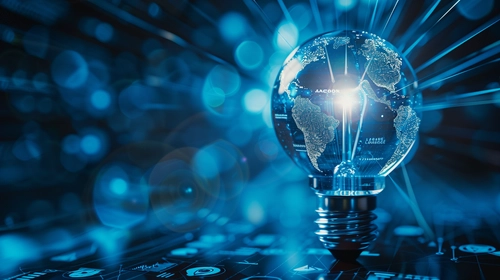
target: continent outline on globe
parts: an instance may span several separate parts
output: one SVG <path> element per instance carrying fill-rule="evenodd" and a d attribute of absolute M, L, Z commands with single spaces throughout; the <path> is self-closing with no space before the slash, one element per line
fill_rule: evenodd
<path fill-rule="evenodd" d="M 333 99 L 346 92 L 345 85 L 341 71 L 336 69 L 338 65 L 331 62 L 329 55 L 333 50 L 343 51 L 341 47 L 345 45 L 345 73 L 351 77 L 357 75 L 363 77 L 355 82 L 356 94 L 355 98 L 360 106 L 361 115 L 357 122 L 356 142 L 351 144 L 356 148 L 363 144 L 359 137 L 362 130 L 363 120 L 368 106 L 383 106 L 387 112 L 392 112 L 392 128 L 396 133 L 392 140 L 395 144 L 391 151 L 391 155 L 381 156 L 377 154 L 371 154 L 372 161 L 368 158 L 362 158 L 357 162 L 366 166 L 365 162 L 377 162 L 379 171 L 375 176 L 390 172 L 393 168 L 409 150 L 414 143 L 420 122 L 420 118 L 413 108 L 417 103 L 408 96 L 407 91 L 412 89 L 399 85 L 407 80 L 401 73 L 401 69 L 404 65 L 403 60 L 396 51 L 390 49 L 385 41 L 377 36 L 366 32 L 352 31 L 355 35 L 344 36 L 341 32 L 324 34 L 307 42 L 292 52 L 285 62 L 275 84 L 273 96 L 277 92 L 276 98 L 272 101 L 281 100 L 289 110 L 284 112 L 275 112 L 273 107 L 273 121 L 287 121 L 289 125 L 293 123 L 298 130 L 303 134 L 303 143 L 293 141 L 294 137 L 298 140 L 297 132 L 290 132 L 293 144 L 285 147 L 305 145 L 307 155 L 313 168 L 322 174 L 332 169 L 322 167 L 321 158 L 332 142 L 339 142 L 338 135 L 339 126 L 342 122 L 334 115 L 339 113 L 334 110 L 325 110 L 323 105 L 317 103 L 314 95 L 320 92 Z M 323 80 L 331 80 L 331 85 L 323 86 L 325 81 L 320 81 L 321 87 L 309 87 L 302 82 L 299 73 L 306 72 L 307 68 L 318 67 L 318 63 L 324 66 L 325 70 L 329 68 L 330 74 L 324 74 Z M 329 152 L 330 162 L 332 157 L 339 157 L 339 151 Z M 378 134 L 370 137 L 384 138 L 384 144 L 386 138 Z M 288 149 L 289 155 L 294 158 L 294 152 Z M 366 36 L 363 43 L 359 44 L 358 40 Z M 364 63 L 360 61 L 360 55 L 366 59 Z M 281 114 L 280 119 L 274 118 L 275 114 Z M 288 114 L 289 118 L 282 118 L 283 113 Z M 353 57 L 359 59 L 353 62 Z M 391 114 L 385 114 L 387 119 Z M 353 154 L 359 151 L 353 149 Z M 370 142 L 365 141 L 365 146 Z"/>

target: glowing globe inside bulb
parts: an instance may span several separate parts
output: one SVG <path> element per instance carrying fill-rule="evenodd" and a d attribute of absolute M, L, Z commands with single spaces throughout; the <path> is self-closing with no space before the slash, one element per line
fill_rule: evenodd
<path fill-rule="evenodd" d="M 404 158 L 411 148 L 417 136 L 421 118 L 415 108 L 421 105 L 421 96 L 413 69 L 396 48 L 376 35 L 365 32 L 343 30 L 324 34 L 307 41 L 291 53 L 284 63 L 277 77 L 272 93 L 272 117 L 277 136 L 283 148 L 296 163 L 319 181 L 321 186 L 316 191 L 328 195 L 371 195 L 380 192 L 384 187 L 384 179 Z"/>

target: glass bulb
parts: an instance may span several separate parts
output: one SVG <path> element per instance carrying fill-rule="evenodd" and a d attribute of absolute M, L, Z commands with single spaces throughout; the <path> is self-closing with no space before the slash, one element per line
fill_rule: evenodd
<path fill-rule="evenodd" d="M 394 46 L 377 36 L 366 32 L 342 30 L 323 34 L 307 41 L 289 54 L 278 74 L 272 93 L 272 115 L 275 131 L 281 145 L 294 162 L 309 174 L 311 186 L 318 195 L 320 204 L 318 211 L 320 217 L 316 222 L 321 227 L 317 232 L 324 244 L 337 257 L 350 256 L 354 258 L 376 238 L 376 228 L 372 222 L 376 217 L 371 211 L 376 207 L 375 196 L 385 188 L 385 177 L 400 164 L 416 140 L 421 117 L 414 108 L 421 105 L 421 96 L 412 67 Z M 339 224 L 340 219 L 348 224 Z"/>

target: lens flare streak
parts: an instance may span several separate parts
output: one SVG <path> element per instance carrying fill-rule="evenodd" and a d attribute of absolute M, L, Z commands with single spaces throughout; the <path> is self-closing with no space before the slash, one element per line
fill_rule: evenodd
<path fill-rule="evenodd" d="M 404 51 L 404 55 L 407 56 L 413 51 L 413 50 L 421 41 L 446 15 L 457 5 L 460 0 L 458 0 L 455 4 L 450 7 L 437 21 L 425 32 L 406 50 Z"/>
<path fill-rule="evenodd" d="M 500 16 L 497 16 L 497 17 L 491 20 L 485 24 L 468 34 L 453 44 L 451 45 L 440 53 L 432 58 L 422 65 L 415 69 L 417 73 L 421 71 L 434 63 L 460 46 L 479 34 L 489 28 L 493 25 L 500 21 Z"/>
<path fill-rule="evenodd" d="M 376 1 L 373 13 L 371 18 L 370 23 L 368 30 L 371 31 L 373 30 L 373 27 L 377 11 L 377 7 L 378 7 L 379 0 L 376 0 Z"/>
<path fill-rule="evenodd" d="M 397 0 L 395 3 L 393 8 L 387 20 L 381 33 L 384 34 L 385 30 L 386 30 L 387 26 L 389 23 L 397 6 L 399 2 L 399 0 Z"/>

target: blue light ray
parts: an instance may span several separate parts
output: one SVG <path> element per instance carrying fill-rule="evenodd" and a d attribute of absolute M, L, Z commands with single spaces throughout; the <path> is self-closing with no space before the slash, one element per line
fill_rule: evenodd
<path fill-rule="evenodd" d="M 414 22 L 418 22 L 418 27 L 425 23 L 430 16 L 436 8 L 440 2 L 442 0 L 436 0 L 433 5 L 429 7 L 429 8 L 425 13 L 425 14 L 421 19 L 420 21 L 416 21 Z"/>
<path fill-rule="evenodd" d="M 392 177 L 391 175 L 386 176 L 388 177 L 395 187 L 396 189 L 400 194 L 404 201 L 411 207 L 413 207 L 414 201 L 412 201 L 409 197 L 403 190 L 399 185 Z"/>
<path fill-rule="evenodd" d="M 274 31 L 273 25 L 272 25 L 270 20 L 265 13 L 262 8 L 256 1 L 257 0 L 243 0 L 243 1 L 247 7 L 252 13 L 255 17 L 260 16 L 261 18 L 264 22 L 270 33 L 273 33 Z"/>
<path fill-rule="evenodd" d="M 379 1 L 377 0 L 376 1 L 373 14 L 372 15 L 369 27 L 369 28 L 370 33 L 373 29 L 373 26 L 375 18 L 377 11 L 377 9 Z"/>
<path fill-rule="evenodd" d="M 455 6 L 460 2 L 460 0 L 456 0 L 458 1 L 454 3 L 440 19 L 439 17 L 439 20 L 432 26 L 434 26 L 440 22 Z"/>
<path fill-rule="evenodd" d="M 416 40 L 408 49 L 404 51 L 404 55 L 407 56 L 412 52 L 412 51 L 431 30 L 453 9 L 460 0 L 459 0 L 447 10 L 433 25 Z"/>
<path fill-rule="evenodd" d="M 403 54 L 407 57 L 412 51 L 420 42 L 427 34 L 430 31 L 428 31 L 424 33 L 416 40 L 414 42 L 410 47 L 408 47 Z"/>
<path fill-rule="evenodd" d="M 384 33 L 386 29 L 388 24 L 390 21 L 397 6 L 399 2 L 399 0 L 397 0 L 395 3 L 393 8 L 387 20 L 381 33 L 383 34 Z"/>
<path fill-rule="evenodd" d="M 370 10 L 369 8 L 371 4 L 371 0 L 368 0 L 368 2 L 365 11 L 366 9 L 363 23 L 363 30 L 368 30 L 366 29 L 367 27 L 367 19 L 369 18 Z"/>
<path fill-rule="evenodd" d="M 474 37 L 490 27 L 500 21 L 500 16 L 498 16 L 484 24 L 470 33 L 463 37 L 459 40 L 437 55 L 432 58 L 422 65 L 415 69 L 417 73 L 421 71 L 434 63 L 446 55 Z"/>
<path fill-rule="evenodd" d="M 400 23 L 398 20 L 403 12 L 405 7 L 404 4 L 397 6 L 397 8 L 393 11 L 392 20 L 388 21 L 387 29 L 388 35 L 381 34 L 382 36 L 387 37 L 391 36 L 393 33 L 394 35 L 393 30 L 396 25 Z"/>
<path fill-rule="evenodd" d="M 399 41 L 398 45 L 398 49 L 402 50 L 406 47 L 406 42 L 409 42 L 409 38 L 411 38 L 418 29 L 419 28 L 424 24 L 435 10 L 440 2 L 442 0 L 436 0 L 433 5 L 430 6 L 419 18 L 415 20 L 404 34 Z"/>
<path fill-rule="evenodd" d="M 413 211 L 416 219 L 420 227 L 424 229 L 426 235 L 430 240 L 434 240 L 435 236 L 434 232 L 432 230 L 426 221 L 420 209 L 409 177 L 407 172 L 406 165 L 402 162 L 401 167 L 403 173 L 405 184 L 407 188 L 408 194 L 410 199 L 414 202 L 412 208 Z"/>
<path fill-rule="evenodd" d="M 218 26 L 217 22 L 204 12 L 196 6 L 190 2 L 188 1 L 187 3 L 199 14 L 205 19 L 211 23 L 212 25 L 217 27 Z"/>
<path fill-rule="evenodd" d="M 426 105 L 431 105 L 437 103 L 438 103 L 455 100 L 466 98 L 474 97 L 487 94 L 490 93 L 500 92 L 500 88 L 496 88 L 492 89 L 484 90 L 479 91 L 461 94 L 456 95 L 447 97 L 432 101 L 428 101 L 428 104 Z"/>
<path fill-rule="evenodd" d="M 284 0 L 277 0 L 278 3 L 285 17 L 288 22 L 292 23 L 294 22 L 288 10 L 283 1 Z"/>
<path fill-rule="evenodd" d="M 335 25 L 336 26 L 332 26 L 332 30 L 335 30 L 339 28 L 339 18 L 340 18 L 337 7 L 336 6 L 336 1 L 332 1 L 332 6 L 334 13 L 335 21 Z M 333 25 L 333 21 L 332 20 L 332 25 Z"/>
<path fill-rule="evenodd" d="M 264 22 L 272 33 L 276 32 L 276 34 L 291 48 L 289 49 L 293 49 L 293 45 L 289 43 L 285 36 L 283 36 L 280 32 L 278 28 L 275 29 L 267 16 L 260 5 L 258 4 L 256 0 L 244 0 L 245 3 L 249 9 L 253 12 L 255 6 L 257 10 Z M 255 4 L 254 5 L 250 5 L 247 1 L 251 1 Z M 294 21 L 289 21 L 290 24 L 294 23 L 292 22 Z"/>
<path fill-rule="evenodd" d="M 317 0 L 310 0 L 311 9 L 315 20 L 316 25 L 319 31 L 323 34 L 324 30 L 323 24 L 321 19 L 321 15 L 318 8 Z"/>
<path fill-rule="evenodd" d="M 451 108 L 458 107 L 474 106 L 491 104 L 495 104 L 500 102 L 499 100 L 492 99 L 490 100 L 475 101 L 461 102 L 443 102 L 430 105 L 425 105 L 421 107 L 416 109 L 420 111 L 425 111 L 438 110 Z"/>
<path fill-rule="evenodd" d="M 488 64 L 494 63 L 500 60 L 499 58 L 484 63 L 480 65 L 474 67 L 463 71 L 462 70 L 466 68 L 474 65 L 499 53 L 500 53 L 500 41 L 499 41 L 480 51 L 488 50 L 479 55 L 473 54 L 465 58 L 470 60 L 464 62 L 460 62 L 460 64 L 449 70 L 442 72 L 436 76 L 432 75 L 428 76 L 421 80 L 424 80 L 429 77 L 431 77 L 420 85 L 420 89 L 424 89 L 434 84 L 457 76 L 471 71 Z M 493 48 L 488 48 L 494 45 L 496 46 Z M 461 70 L 463 72 L 457 72 Z"/>
<path fill-rule="evenodd" d="M 432 75 L 425 77 L 432 77 L 432 78 L 422 83 L 420 86 L 421 89 L 425 89 L 432 85 L 458 76 L 472 71 L 484 66 L 490 64 L 500 61 L 500 58 L 490 61 L 486 62 L 482 64 L 466 70 L 457 73 L 455 72 L 468 67 L 475 64 L 481 60 L 482 56 L 487 56 L 487 54 L 483 54 L 485 55 L 475 57 L 469 61 L 460 65 L 441 74 L 433 77 Z M 499 50 L 496 51 L 500 51 L 500 48 Z"/>
<path fill-rule="evenodd" d="M 7 91 L 12 94 L 15 91 L 26 92 L 32 94 L 37 94 L 42 93 L 48 95 L 54 95 L 54 89 L 53 85 L 49 83 L 45 83 L 37 82 L 37 86 L 39 87 L 43 86 L 43 88 L 38 88 L 37 89 L 35 85 L 36 90 L 29 84 L 30 80 L 28 79 L 23 79 L 22 84 L 18 85 L 11 83 L 12 78 L 4 76 L 0 76 L 0 89 Z"/>
<path fill-rule="evenodd" d="M 186 41 L 177 35 L 173 33 L 157 27 L 139 18 L 132 15 L 124 10 L 122 10 L 110 3 L 105 1 L 90 0 L 87 2 L 91 3 L 105 11 L 127 22 L 151 33 L 161 37 L 178 45 L 182 47 L 190 49 L 202 54 L 206 57 L 218 63 L 226 65 L 230 63 L 222 59 L 209 52 L 203 50 L 198 47 L 191 44 Z"/>
<path fill-rule="evenodd" d="M 473 56 L 472 55 L 473 59 L 463 63 L 454 68 L 449 70 L 442 73 L 435 77 L 435 73 L 427 76 L 423 78 L 416 81 L 417 82 L 424 80 L 426 80 L 419 85 L 419 87 L 421 90 L 425 89 L 435 84 L 458 76 L 464 74 L 471 72 L 486 65 L 494 63 L 500 61 L 500 58 L 490 61 L 484 63 L 469 69 L 456 73 L 456 72 L 473 65 L 477 63 L 486 58 L 488 58 L 497 53 L 500 53 L 500 48 L 495 49 L 481 55 L 477 56 Z M 410 84 L 395 91 L 398 92 L 412 85 Z M 490 49 L 491 44 L 490 46 L 482 50 Z M 495 46 L 500 43 L 500 42 L 494 43 Z M 491 51 L 495 52 L 491 55 Z M 427 80 L 425 79 L 430 78 Z"/>

